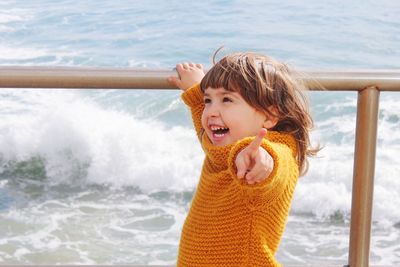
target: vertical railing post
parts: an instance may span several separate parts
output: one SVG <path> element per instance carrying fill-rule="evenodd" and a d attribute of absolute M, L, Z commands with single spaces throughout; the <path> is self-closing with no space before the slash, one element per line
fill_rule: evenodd
<path fill-rule="evenodd" d="M 353 173 L 352 202 L 351 213 L 350 239 L 349 256 L 349 263 L 350 267 L 365 267 L 369 266 L 369 255 L 372 215 L 373 193 L 376 149 L 377 129 L 379 106 L 379 89 L 376 87 L 369 87 L 358 92 L 357 116 L 355 142 L 354 168 Z"/>

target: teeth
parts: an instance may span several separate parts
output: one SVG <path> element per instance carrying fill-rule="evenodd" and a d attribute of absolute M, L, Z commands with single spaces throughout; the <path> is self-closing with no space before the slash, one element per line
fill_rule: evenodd
<path fill-rule="evenodd" d="M 212 126 L 210 127 L 212 131 L 214 131 L 227 129 L 229 128 L 218 126 Z"/>

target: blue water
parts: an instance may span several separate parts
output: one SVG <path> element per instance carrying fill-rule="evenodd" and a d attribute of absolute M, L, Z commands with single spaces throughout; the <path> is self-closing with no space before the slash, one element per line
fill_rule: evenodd
<path fill-rule="evenodd" d="M 199 175 L 203 155 L 195 137 L 187 110 L 180 100 L 178 91 L 102 90 L 0 89 L 0 264 L 171 264 L 175 262 L 180 232 Z M 99 1 L 1 0 L 0 5 L 0 65 L 148 67 L 173 68 L 177 62 L 192 61 L 211 66 L 211 56 L 218 47 L 225 45 L 224 53 L 248 50 L 265 53 L 303 69 L 400 69 L 400 4 L 396 1 L 227 1 L 219 0 L 203 2 L 161 1 Z M 311 140 L 324 146 L 319 156 L 311 161 L 310 170 L 297 187 L 289 221 L 277 257 L 282 263 L 296 265 L 347 265 L 351 197 L 356 97 L 355 93 L 310 93 L 313 116 L 317 124 Z M 400 150 L 400 93 L 382 93 L 381 97 L 370 262 L 376 265 L 400 265 L 400 259 L 400 179 L 400 161 L 396 156 Z"/>

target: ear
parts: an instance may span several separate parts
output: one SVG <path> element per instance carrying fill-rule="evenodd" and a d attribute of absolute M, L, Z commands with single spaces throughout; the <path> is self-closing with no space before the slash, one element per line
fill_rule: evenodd
<path fill-rule="evenodd" d="M 266 112 L 265 114 L 266 118 L 263 124 L 263 127 L 267 129 L 271 129 L 272 128 L 278 123 L 279 119 L 279 113 L 277 108 L 275 107 L 277 106 L 270 106 L 266 109 L 268 109 L 268 113 Z"/>

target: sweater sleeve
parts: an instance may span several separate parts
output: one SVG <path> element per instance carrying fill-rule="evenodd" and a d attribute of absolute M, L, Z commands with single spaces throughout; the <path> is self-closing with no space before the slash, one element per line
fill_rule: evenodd
<path fill-rule="evenodd" d="M 269 132 L 266 138 L 264 138 L 261 145 L 271 156 L 274 162 L 274 167 L 272 171 L 266 179 L 260 183 L 249 185 L 245 179 L 240 179 L 236 176 L 237 172 L 235 160 L 239 152 L 250 144 L 254 139 L 254 137 L 248 137 L 236 143 L 230 151 L 228 159 L 228 165 L 229 171 L 239 189 L 244 195 L 247 204 L 251 206 L 250 208 L 264 207 L 267 206 L 276 200 L 288 187 L 290 183 L 296 183 L 299 174 L 299 170 L 296 158 L 296 142 L 292 136 L 285 134 L 281 134 L 273 132 Z"/>
<path fill-rule="evenodd" d="M 204 105 L 203 94 L 200 88 L 200 84 L 197 84 L 183 92 L 181 96 L 184 102 L 190 109 L 194 126 L 198 137 L 201 141 L 201 136 L 203 131 L 201 123 L 201 117 L 204 109 Z"/>

